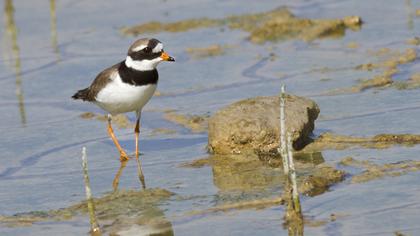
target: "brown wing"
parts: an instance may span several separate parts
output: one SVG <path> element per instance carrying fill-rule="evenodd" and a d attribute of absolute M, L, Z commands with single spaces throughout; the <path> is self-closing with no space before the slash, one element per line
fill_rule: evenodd
<path fill-rule="evenodd" d="M 111 80 L 110 78 L 112 73 L 116 72 L 122 62 L 119 63 L 114 65 L 104 70 L 98 74 L 92 83 L 89 87 L 78 91 L 77 93 L 72 96 L 72 98 L 77 99 L 81 99 L 84 101 L 95 101 L 95 99 L 100 90 L 106 86 Z"/>

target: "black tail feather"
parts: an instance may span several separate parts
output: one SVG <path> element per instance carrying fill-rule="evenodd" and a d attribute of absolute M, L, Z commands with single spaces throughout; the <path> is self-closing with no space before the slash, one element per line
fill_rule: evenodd
<path fill-rule="evenodd" d="M 74 99 L 80 99 L 84 101 L 89 100 L 88 97 L 89 92 L 89 88 L 85 88 L 85 89 L 80 90 L 71 97 Z"/>

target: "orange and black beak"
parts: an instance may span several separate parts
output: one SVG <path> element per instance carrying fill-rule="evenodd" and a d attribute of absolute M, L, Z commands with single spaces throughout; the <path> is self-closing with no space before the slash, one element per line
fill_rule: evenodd
<path fill-rule="evenodd" d="M 160 57 L 165 61 L 175 61 L 175 59 L 167 54 L 166 52 L 163 52 Z"/>

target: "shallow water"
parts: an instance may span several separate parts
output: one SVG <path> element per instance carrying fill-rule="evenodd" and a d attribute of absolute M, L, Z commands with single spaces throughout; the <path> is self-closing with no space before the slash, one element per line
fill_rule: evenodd
<path fill-rule="evenodd" d="M 172 226 L 175 235 L 288 235 L 287 230 L 283 228 L 284 205 L 276 205 L 261 209 L 234 210 L 196 215 L 188 215 L 192 210 L 204 210 L 252 193 L 223 188 L 220 183 L 230 176 L 216 175 L 211 167 L 193 168 L 180 167 L 183 163 L 206 157 L 207 133 L 194 133 L 163 118 L 164 110 L 174 109 L 183 114 L 207 114 L 240 99 L 254 96 L 279 94 L 280 83 L 285 83 L 288 92 L 313 99 L 320 105 L 321 113 L 316 125 L 315 135 L 327 131 L 348 135 L 366 136 L 382 133 L 419 133 L 420 101 L 418 90 L 398 90 L 394 88 L 370 89 L 356 94 L 324 95 L 329 91 L 356 85 L 359 78 L 371 78 L 376 72 L 368 72 L 353 69 L 360 64 L 378 61 L 378 57 L 369 53 L 385 47 L 403 52 L 406 48 L 419 48 L 405 42 L 420 33 L 420 17 L 415 15 L 415 10 L 420 8 L 420 1 L 332 1 L 248 1 L 234 2 L 201 0 L 197 1 L 108 1 L 50 1 L 4 1 L 2 5 L 13 4 L 15 11 L 2 11 L 3 26 L 0 30 L 2 41 L 0 73 L 0 215 L 12 215 L 16 213 L 64 208 L 85 199 L 80 156 L 82 145 L 87 147 L 93 195 L 99 197 L 112 190 L 112 181 L 119 167 L 118 155 L 105 130 L 105 123 L 95 120 L 86 120 L 79 117 L 84 111 L 102 112 L 93 105 L 71 100 L 70 96 L 78 89 L 86 87 L 101 69 L 123 59 L 127 48 L 135 38 L 122 36 L 118 31 L 119 27 L 154 21 L 170 22 L 197 17 L 221 18 L 226 16 L 267 11 L 285 5 L 297 16 L 308 18 L 340 18 L 351 15 L 359 15 L 365 23 L 359 32 L 347 30 L 344 37 L 335 39 L 321 39 L 310 42 L 295 40 L 257 45 L 246 41 L 247 33 L 239 30 L 207 28 L 178 33 L 165 32 L 147 35 L 162 40 L 167 51 L 177 59 L 176 63 L 161 64 L 159 90 L 163 96 L 154 97 L 146 107 L 142 115 L 141 148 L 144 173 L 148 187 L 157 187 L 171 191 L 176 195 L 158 206 Z M 413 235 L 419 234 L 420 204 L 419 172 L 412 172 L 399 177 L 388 177 L 360 184 L 352 184 L 347 180 L 332 187 L 329 192 L 315 197 L 303 197 L 302 205 L 304 215 L 315 220 L 326 220 L 325 224 L 318 226 L 305 225 L 305 235 L 389 235 L 397 231 Z M 347 156 L 383 164 L 407 160 L 419 160 L 420 146 L 408 147 L 395 147 L 383 150 L 357 149 L 323 152 L 324 161 L 352 173 L 359 171 L 338 165 L 340 159 Z M 29 227 L 10 227 L 0 224 L 0 235 L 81 235 L 89 232 L 89 219 L 85 216 L 62 222 L 51 221 L 36 223 Z M 185 49 L 192 47 L 207 47 L 214 44 L 229 45 L 224 55 L 198 59 L 189 56 Z M 130 161 L 121 176 L 120 189 L 140 189 L 134 161 Z M 418 59 L 413 63 L 401 65 L 393 80 L 405 80 L 420 69 Z M 116 129 L 116 134 L 129 152 L 134 152 L 134 136 L 131 129 Z M 281 188 L 268 183 L 261 192 L 270 192 L 271 196 L 280 195 Z M 161 127 L 176 130 L 176 134 L 154 134 L 153 130 Z M 356 42 L 360 47 L 350 49 L 347 44 Z M 273 60 L 267 59 L 271 52 L 278 56 Z M 337 216 L 335 221 L 329 220 L 332 213 Z"/>

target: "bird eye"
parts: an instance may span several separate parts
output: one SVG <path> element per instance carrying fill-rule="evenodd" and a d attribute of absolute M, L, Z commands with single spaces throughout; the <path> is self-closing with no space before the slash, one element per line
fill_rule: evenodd
<path fill-rule="evenodd" d="M 150 47 L 146 47 L 142 50 L 146 53 L 150 53 L 151 52 L 151 48 Z"/>

